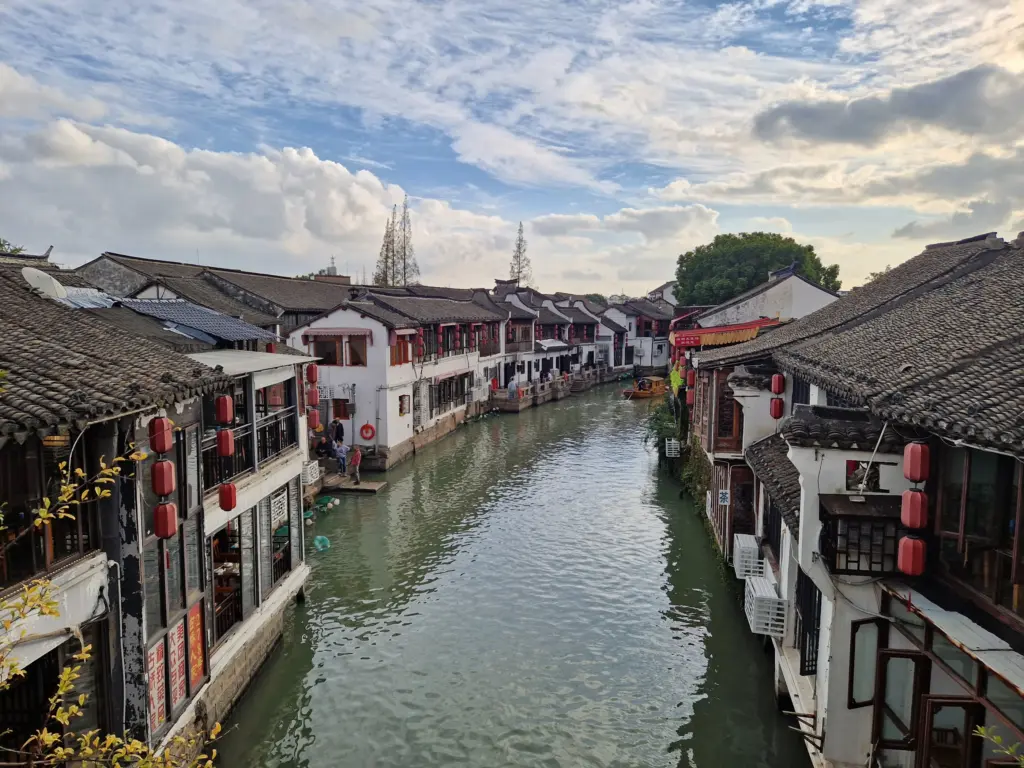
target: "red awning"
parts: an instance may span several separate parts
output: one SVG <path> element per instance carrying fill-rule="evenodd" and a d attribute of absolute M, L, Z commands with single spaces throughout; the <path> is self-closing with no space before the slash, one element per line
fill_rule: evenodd
<path fill-rule="evenodd" d="M 707 346 L 717 346 L 748 341 L 756 337 L 763 328 L 776 326 L 781 324 L 780 320 L 772 318 L 764 318 L 753 321 L 731 325 L 671 331 L 670 342 L 677 348 L 689 348 Z"/>

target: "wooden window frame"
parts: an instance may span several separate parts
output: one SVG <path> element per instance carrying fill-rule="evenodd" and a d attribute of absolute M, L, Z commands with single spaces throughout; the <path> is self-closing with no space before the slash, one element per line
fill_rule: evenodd
<path fill-rule="evenodd" d="M 345 367 L 345 361 L 343 341 L 342 337 L 334 337 L 326 336 L 324 337 L 315 337 L 312 341 L 310 353 L 315 356 L 316 352 L 316 344 L 321 344 L 334 343 L 335 347 L 335 363 L 325 363 L 322 359 L 318 361 L 318 365 L 330 367 Z"/>
<path fill-rule="evenodd" d="M 915 751 L 917 739 L 920 721 L 922 699 L 929 691 L 931 661 L 925 651 L 894 649 L 880 649 L 877 655 L 875 686 L 873 699 L 872 728 L 872 743 L 883 749 L 902 751 Z M 911 714 L 910 723 L 903 723 L 885 703 L 885 691 L 887 679 L 888 660 L 896 658 L 910 659 L 914 661 Z M 887 710 L 890 716 L 904 732 L 904 739 L 897 741 L 882 738 L 883 728 L 882 722 L 883 710 Z"/>
<path fill-rule="evenodd" d="M 854 682 L 856 667 L 856 637 L 859 630 L 866 626 L 875 626 L 877 634 L 876 639 L 876 645 L 873 654 L 875 660 L 877 676 L 878 653 L 888 645 L 888 632 L 889 622 L 881 618 L 868 618 L 851 622 L 851 627 L 849 651 L 848 676 L 847 709 L 856 709 L 874 705 L 874 693 L 867 699 L 859 701 L 854 698 Z"/>
<path fill-rule="evenodd" d="M 412 359 L 411 350 L 411 342 L 403 338 L 405 337 L 399 337 L 395 344 L 390 346 L 390 366 L 397 366 L 410 363 Z"/>
<path fill-rule="evenodd" d="M 364 335 L 353 335 L 345 337 L 345 350 L 346 354 L 345 361 L 346 366 L 363 368 L 368 367 L 368 350 L 370 345 L 368 337 Z M 362 343 L 362 351 L 363 361 L 358 363 L 353 362 L 353 342 L 359 339 Z"/>

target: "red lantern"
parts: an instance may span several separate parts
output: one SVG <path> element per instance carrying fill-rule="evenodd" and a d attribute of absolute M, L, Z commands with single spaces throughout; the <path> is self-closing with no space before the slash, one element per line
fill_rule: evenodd
<path fill-rule="evenodd" d="M 175 466 L 173 462 L 168 460 L 159 460 L 153 463 L 151 470 L 151 486 L 153 491 L 157 496 L 164 497 L 172 495 L 175 491 L 176 487 L 176 483 Z"/>
<path fill-rule="evenodd" d="M 315 430 L 320 427 L 320 415 L 318 410 L 310 410 L 307 415 L 307 419 L 309 428 Z"/>
<path fill-rule="evenodd" d="M 686 405 L 691 406 L 695 405 L 695 391 L 692 389 L 687 389 L 686 394 Z"/>
<path fill-rule="evenodd" d="M 215 401 L 215 418 L 217 423 L 221 425 L 229 425 L 233 423 L 234 419 L 234 411 L 233 398 L 229 395 L 219 395 Z"/>
<path fill-rule="evenodd" d="M 237 503 L 237 487 L 232 483 L 222 483 L 219 487 L 218 492 L 219 504 L 221 508 L 226 511 L 230 511 L 234 509 Z"/>
<path fill-rule="evenodd" d="M 275 343 L 271 342 L 267 343 L 266 348 L 267 353 L 275 353 L 276 351 L 276 347 Z"/>
<path fill-rule="evenodd" d="M 771 391 L 773 394 L 780 395 L 785 391 L 785 377 L 781 374 L 774 374 L 771 378 Z"/>
<path fill-rule="evenodd" d="M 167 417 L 158 417 L 151 420 L 148 425 L 149 441 L 150 448 L 156 453 L 163 454 L 170 452 L 173 447 L 173 430 L 171 422 Z"/>
<path fill-rule="evenodd" d="M 928 498 L 925 492 L 917 490 L 907 490 L 902 493 L 901 521 L 904 527 L 911 529 L 922 529 L 926 527 L 928 522 Z"/>
<path fill-rule="evenodd" d="M 898 570 L 902 573 L 909 576 L 919 576 L 925 572 L 927 548 L 924 539 L 910 536 L 900 538 L 898 549 Z"/>
<path fill-rule="evenodd" d="M 928 445 L 924 443 L 910 443 L 905 446 L 904 453 L 904 477 L 914 483 L 925 482 L 929 478 L 930 460 L 930 453 Z"/>
<path fill-rule="evenodd" d="M 541 339 L 542 331 L 541 326 L 538 322 L 536 325 L 535 323 L 535 339 L 539 340 Z"/>
<path fill-rule="evenodd" d="M 689 387 L 694 387 L 696 382 L 696 371 L 692 368 L 686 371 L 686 385 Z"/>
<path fill-rule="evenodd" d="M 770 414 L 773 419 L 778 420 L 783 417 L 784 407 L 784 400 L 781 398 L 772 398 L 770 405 Z"/>
<path fill-rule="evenodd" d="M 318 380 L 318 365 L 314 364 L 309 364 L 306 369 L 306 379 L 308 383 L 312 384 L 316 384 Z"/>
<path fill-rule="evenodd" d="M 158 538 L 165 539 L 172 537 L 178 532 L 178 524 L 177 507 L 175 503 L 160 503 L 155 507 L 154 514 L 154 530 L 155 534 Z"/>
<path fill-rule="evenodd" d="M 320 401 L 318 388 L 316 385 L 309 387 L 306 398 L 307 404 L 311 407 L 317 407 Z"/>
<path fill-rule="evenodd" d="M 217 454 L 221 457 L 229 457 L 234 455 L 235 451 L 235 443 L 233 429 L 222 429 L 217 432 L 216 440 L 217 444 Z"/>

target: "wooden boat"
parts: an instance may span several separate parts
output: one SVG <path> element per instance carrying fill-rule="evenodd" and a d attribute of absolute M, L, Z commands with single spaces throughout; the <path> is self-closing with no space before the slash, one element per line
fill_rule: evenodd
<path fill-rule="evenodd" d="M 664 377 L 652 376 L 648 377 L 643 377 L 635 382 L 634 387 L 622 390 L 623 397 L 627 399 L 646 399 L 665 396 L 666 390 L 666 385 Z"/>

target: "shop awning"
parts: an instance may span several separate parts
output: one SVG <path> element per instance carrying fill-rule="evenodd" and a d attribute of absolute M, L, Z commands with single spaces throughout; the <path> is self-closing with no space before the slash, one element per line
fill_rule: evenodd
<path fill-rule="evenodd" d="M 777 319 L 761 319 L 749 322 L 724 326 L 717 326 L 706 328 L 696 328 L 685 330 L 675 330 L 670 333 L 670 343 L 677 348 L 687 348 L 725 345 L 748 341 L 755 338 L 764 328 L 777 326 L 782 322 Z"/>

